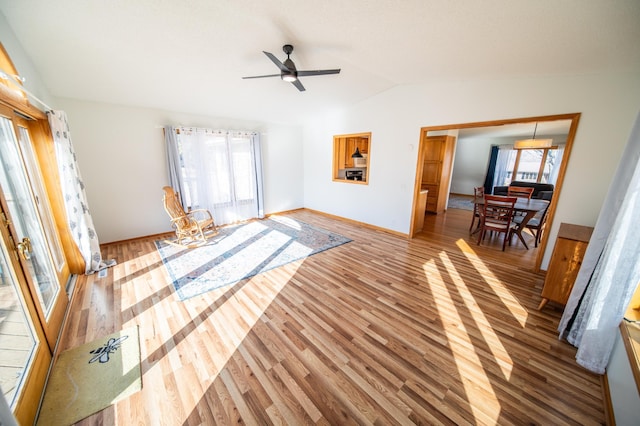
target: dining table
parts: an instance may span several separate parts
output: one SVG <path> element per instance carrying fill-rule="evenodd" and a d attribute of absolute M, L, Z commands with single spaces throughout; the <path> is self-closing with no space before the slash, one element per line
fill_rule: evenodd
<path fill-rule="evenodd" d="M 516 202 L 514 205 L 514 214 L 520 213 L 525 214 L 518 225 L 514 228 L 514 232 L 518 237 L 528 251 L 528 246 L 521 232 L 526 228 L 527 223 L 539 212 L 544 211 L 548 206 L 550 202 L 548 200 L 536 199 L 530 199 L 522 197 L 517 197 Z M 480 209 L 484 204 L 484 197 L 475 197 L 473 201 Z M 480 228 L 480 223 L 479 225 L 473 233 L 477 232 Z"/>

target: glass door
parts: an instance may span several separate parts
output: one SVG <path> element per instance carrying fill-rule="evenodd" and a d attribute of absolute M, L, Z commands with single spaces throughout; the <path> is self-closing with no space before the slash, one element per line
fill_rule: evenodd
<path fill-rule="evenodd" d="M 51 360 L 51 353 L 45 339 L 44 332 L 38 320 L 38 316 L 32 301 L 22 296 L 29 293 L 26 280 L 22 272 L 17 256 L 11 256 L 15 251 L 7 248 L 10 242 L 5 211 L 1 211 L 2 225 L 0 243 L 0 387 L 19 424 L 32 424 L 37 410 Z"/>
<path fill-rule="evenodd" d="M 2 202 L 7 218 L 6 224 L 10 237 L 9 249 L 15 248 L 22 269 L 28 285 L 29 294 L 33 301 L 50 349 L 53 352 L 63 320 L 68 299 L 58 278 L 56 263 L 52 254 L 47 236 L 35 194 L 30 184 L 19 143 L 18 134 L 23 141 L 28 137 L 27 128 L 16 123 L 22 120 L 10 111 L 1 111 L 5 113 L 0 118 L 0 161 L 2 168 L 0 175 L 0 185 L 2 189 Z"/>

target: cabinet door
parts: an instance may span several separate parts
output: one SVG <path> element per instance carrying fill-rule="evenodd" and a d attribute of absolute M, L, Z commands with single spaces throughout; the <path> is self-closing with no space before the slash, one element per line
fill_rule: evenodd
<path fill-rule="evenodd" d="M 549 300 L 563 304 L 566 304 L 581 265 L 582 260 L 588 243 L 580 241 L 558 238 L 552 254 L 551 262 L 548 268 L 542 293 L 542 297 Z"/>
<path fill-rule="evenodd" d="M 440 180 L 442 166 L 441 162 L 435 161 L 425 161 L 423 167 L 422 181 L 423 185 L 438 185 Z"/>
<path fill-rule="evenodd" d="M 441 161 L 443 152 L 442 151 L 444 147 L 444 141 L 443 137 L 428 137 L 425 142 L 424 155 L 424 160 Z"/>

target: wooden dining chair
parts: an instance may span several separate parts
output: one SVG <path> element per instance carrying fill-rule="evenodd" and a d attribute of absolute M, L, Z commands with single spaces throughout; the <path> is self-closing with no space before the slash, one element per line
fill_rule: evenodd
<path fill-rule="evenodd" d="M 208 210 L 204 209 L 196 209 L 185 212 L 179 198 L 178 193 L 173 190 L 170 186 L 163 187 L 164 193 L 163 201 L 165 210 L 170 217 L 172 226 L 175 231 L 177 239 L 176 243 L 182 245 L 186 243 L 203 243 L 207 241 L 207 238 L 217 233 L 217 229 L 212 216 Z"/>
<path fill-rule="evenodd" d="M 514 225 L 512 221 L 513 217 L 514 206 L 517 200 L 517 197 L 510 197 L 485 195 L 484 199 L 484 203 L 481 208 L 480 219 L 480 231 L 477 242 L 478 246 L 484 238 L 487 231 L 505 233 L 503 242 L 502 251 L 505 251 L 506 243 L 512 235 L 511 230 Z"/>
<path fill-rule="evenodd" d="M 529 220 L 525 226 L 525 229 L 529 229 L 534 237 L 534 243 L 537 248 L 541 240 L 542 235 L 546 222 L 549 204 L 545 209 L 537 213 L 534 217 Z M 521 225 L 523 217 L 519 216 L 514 216 L 513 222 L 515 223 L 515 228 L 512 229 L 511 235 L 517 232 Z"/>
<path fill-rule="evenodd" d="M 478 218 L 478 228 L 480 224 L 480 213 L 479 211 L 480 207 L 475 202 L 473 211 L 472 220 L 469 230 L 470 233 L 476 232 L 473 229 L 476 218 Z M 485 193 L 484 188 L 485 187 L 480 186 L 478 187 L 474 187 L 474 197 L 477 198 L 484 198 Z"/>
<path fill-rule="evenodd" d="M 531 197 L 533 193 L 535 188 L 531 187 L 525 187 L 509 186 L 507 196 L 511 197 L 524 198 L 531 199 Z"/>

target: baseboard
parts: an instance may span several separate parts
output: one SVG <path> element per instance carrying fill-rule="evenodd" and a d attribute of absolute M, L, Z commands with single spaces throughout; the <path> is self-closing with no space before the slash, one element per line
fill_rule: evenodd
<path fill-rule="evenodd" d="M 405 238 L 409 238 L 408 234 L 381 227 L 347 218 L 320 211 L 304 207 L 302 208 L 298 208 L 269 213 L 264 216 L 269 217 L 275 215 L 282 215 L 302 211 L 307 211 L 335 219 L 344 221 L 373 230 L 383 232 Z M 120 244 L 137 240 L 150 238 L 163 239 L 176 234 L 171 231 L 167 231 L 167 232 L 132 238 L 99 244 L 101 248 L 114 244 Z"/>
<path fill-rule="evenodd" d="M 614 413 L 612 403 L 609 386 L 608 379 L 606 372 L 600 377 L 603 396 L 603 400 L 605 419 L 607 426 L 614 426 L 616 425 Z"/>
<path fill-rule="evenodd" d="M 389 229 L 366 223 L 347 218 L 316 210 L 307 208 L 297 209 L 300 210 L 304 210 L 335 219 L 344 221 L 373 230 L 383 232 L 408 239 L 410 234 L 403 233 Z"/>
<path fill-rule="evenodd" d="M 110 245 L 116 245 L 130 242 L 138 240 L 150 238 L 161 239 L 167 238 L 171 236 L 175 236 L 175 232 L 171 231 L 166 231 L 166 232 L 148 235 L 130 238 L 104 243 L 100 243 L 100 247 L 103 248 Z"/>

